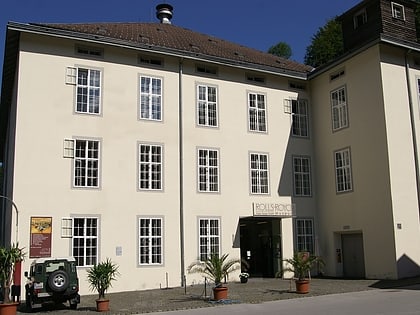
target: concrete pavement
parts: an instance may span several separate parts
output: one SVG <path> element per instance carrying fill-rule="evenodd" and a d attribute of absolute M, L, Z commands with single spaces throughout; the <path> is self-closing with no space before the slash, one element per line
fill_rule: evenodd
<path fill-rule="evenodd" d="M 388 289 L 379 289 L 357 292 L 346 293 L 317 296 L 285 300 L 271 301 L 258 304 L 246 304 L 220 305 L 213 307 L 186 310 L 154 313 L 158 315 L 216 315 L 229 313 L 229 315 L 252 315 L 256 314 L 261 315 L 282 314 L 305 315 L 309 314 L 314 315 L 355 315 L 420 315 L 420 284 L 410 286 Z"/>

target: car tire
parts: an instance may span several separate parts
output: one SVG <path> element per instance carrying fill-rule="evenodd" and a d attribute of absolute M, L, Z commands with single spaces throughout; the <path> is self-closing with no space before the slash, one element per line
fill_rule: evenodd
<path fill-rule="evenodd" d="M 65 290 L 69 285 L 69 277 L 67 273 L 65 271 L 61 270 L 57 270 L 50 274 L 49 278 L 48 279 L 48 284 L 51 289 L 52 290 L 56 292 L 61 292 Z"/>
<path fill-rule="evenodd" d="M 75 310 L 77 309 L 77 302 L 75 302 L 69 301 L 70 305 L 70 309 Z"/>

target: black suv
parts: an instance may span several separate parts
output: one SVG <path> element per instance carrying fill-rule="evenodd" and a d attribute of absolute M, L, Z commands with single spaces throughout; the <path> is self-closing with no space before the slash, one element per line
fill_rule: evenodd
<path fill-rule="evenodd" d="M 57 304 L 69 301 L 70 307 L 72 309 L 76 309 L 79 302 L 80 304 L 79 286 L 79 282 L 77 274 L 76 261 L 72 256 L 67 258 L 41 258 L 33 261 L 30 267 L 30 271 L 25 273 L 25 277 L 28 277 L 28 282 L 25 286 L 26 296 L 26 308 L 30 311 L 35 307 L 40 307 L 45 303 L 50 303 L 52 302 Z"/>

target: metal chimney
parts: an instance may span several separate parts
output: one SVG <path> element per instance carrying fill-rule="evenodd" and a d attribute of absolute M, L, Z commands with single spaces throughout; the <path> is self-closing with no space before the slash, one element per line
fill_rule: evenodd
<path fill-rule="evenodd" d="M 157 18 L 161 21 L 161 23 L 167 24 L 171 24 L 170 18 L 171 19 L 173 15 L 173 7 L 169 4 L 160 4 L 156 6 L 156 14 Z"/>

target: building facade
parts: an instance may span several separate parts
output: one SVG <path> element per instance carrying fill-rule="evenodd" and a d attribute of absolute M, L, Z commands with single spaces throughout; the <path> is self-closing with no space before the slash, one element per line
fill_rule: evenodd
<path fill-rule="evenodd" d="M 8 23 L 2 90 L 0 144 L 4 170 L 4 185 L 0 240 L 5 244 L 18 241 L 29 252 L 23 270 L 37 257 L 75 256 L 78 264 L 82 295 L 89 292 L 84 273 L 88 267 L 108 257 L 120 265 L 121 278 L 114 284 L 113 291 L 141 290 L 202 281 L 202 277 L 186 273 L 188 265 L 197 259 L 204 260 L 211 252 L 248 260 L 248 272 L 255 277 L 273 277 L 282 273 L 282 261 L 297 251 L 306 251 L 322 256 L 326 262 L 324 273 L 331 276 L 382 278 L 399 278 L 419 274 L 420 250 L 416 244 L 420 236 L 419 215 L 417 129 L 419 114 L 419 70 L 415 63 L 420 48 L 411 38 L 378 30 L 359 42 L 349 41 L 355 29 L 366 32 L 370 23 L 378 23 L 395 14 L 391 20 L 413 30 L 413 5 L 408 1 L 368 0 L 342 15 L 346 54 L 331 63 L 317 69 L 171 25 L 171 6 L 157 6 L 160 23 L 48 24 Z M 379 18 L 371 19 L 377 5 L 384 8 Z M 347 23 L 354 23 L 346 32 Z"/>

